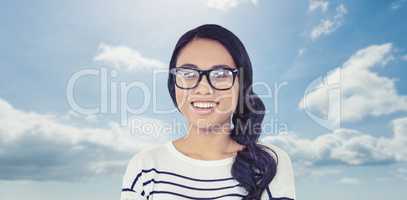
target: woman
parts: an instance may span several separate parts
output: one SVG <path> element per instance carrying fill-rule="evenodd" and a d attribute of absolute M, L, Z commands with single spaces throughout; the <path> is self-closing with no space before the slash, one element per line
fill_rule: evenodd
<path fill-rule="evenodd" d="M 134 200 L 145 199 L 162 200 L 185 199 L 244 199 L 248 200 L 285 199 L 295 199 L 294 179 L 290 159 L 285 151 L 273 145 L 263 145 L 258 142 L 265 108 L 261 100 L 252 90 L 252 69 L 249 57 L 242 43 L 233 33 L 221 26 L 212 24 L 205 24 L 187 32 L 178 40 L 172 55 L 169 68 L 168 88 L 174 104 L 187 120 L 188 124 L 188 131 L 185 137 L 139 151 L 130 161 L 123 179 L 123 186 L 120 200 Z"/>

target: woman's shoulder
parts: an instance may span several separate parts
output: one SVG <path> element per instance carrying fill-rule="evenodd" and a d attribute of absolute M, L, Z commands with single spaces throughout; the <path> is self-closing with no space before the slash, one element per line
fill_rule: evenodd
<path fill-rule="evenodd" d="M 266 146 L 266 150 L 274 157 L 277 163 L 277 169 L 276 174 L 269 186 L 270 191 L 274 198 L 295 199 L 295 181 L 293 169 L 291 160 L 289 154 L 283 149 L 273 144 L 267 143 L 259 143 L 259 144 Z"/>
<path fill-rule="evenodd" d="M 156 157 L 159 151 L 162 151 L 163 144 L 148 144 L 150 145 L 145 145 L 139 148 L 137 152 L 133 154 L 128 162 L 125 172 L 122 179 L 122 188 L 121 199 L 146 199 L 140 195 L 144 194 L 143 184 L 146 178 L 144 174 L 153 170 Z"/>
<path fill-rule="evenodd" d="M 124 187 L 129 184 L 131 184 L 131 181 L 136 177 L 141 176 L 142 171 L 150 170 L 154 168 L 154 164 L 158 154 L 158 153 L 163 150 L 160 148 L 163 148 L 164 144 L 147 144 L 149 145 L 145 145 L 141 146 L 137 152 L 133 153 L 127 163 L 127 165 L 123 180 L 123 185 Z"/>
<path fill-rule="evenodd" d="M 160 153 L 163 153 L 165 146 L 165 144 L 164 143 L 160 143 L 158 144 L 151 144 L 145 145 L 139 148 L 139 149 L 137 152 L 133 153 L 129 161 L 129 165 L 131 164 L 141 166 L 147 163 L 150 163 L 154 161 Z"/>
<path fill-rule="evenodd" d="M 283 165 L 288 163 L 286 162 L 291 162 L 291 160 L 289 154 L 283 149 L 278 146 L 275 145 L 270 143 L 259 142 L 257 143 L 266 147 L 265 150 L 270 153 L 277 162 Z"/>

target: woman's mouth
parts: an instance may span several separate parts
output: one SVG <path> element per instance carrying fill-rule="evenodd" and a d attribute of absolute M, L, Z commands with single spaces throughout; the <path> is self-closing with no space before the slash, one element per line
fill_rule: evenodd
<path fill-rule="evenodd" d="M 192 101 L 191 103 L 192 107 L 192 111 L 197 114 L 202 115 L 210 114 L 210 113 L 214 112 L 215 107 L 219 104 L 219 102 L 211 101 Z"/>

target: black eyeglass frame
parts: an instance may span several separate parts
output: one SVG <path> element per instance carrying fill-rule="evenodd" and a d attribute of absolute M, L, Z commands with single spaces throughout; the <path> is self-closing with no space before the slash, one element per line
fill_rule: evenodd
<path fill-rule="evenodd" d="M 227 65 L 216 65 L 212 67 L 214 68 L 207 70 L 203 70 L 196 68 L 196 66 L 191 64 L 187 64 L 179 67 L 171 68 L 170 72 L 174 77 L 174 81 L 176 86 L 181 89 L 193 89 L 197 87 L 201 81 L 203 76 L 205 75 L 207 80 L 209 84 L 213 89 L 220 90 L 228 90 L 232 88 L 234 84 L 236 78 L 239 74 L 240 70 L 237 68 L 232 68 Z M 212 71 L 219 70 L 219 69 L 223 69 L 232 72 L 232 76 L 233 78 L 231 86 L 227 88 L 223 88 L 221 89 L 214 87 L 209 77 L 209 75 Z M 177 84 L 176 77 L 176 71 L 180 69 L 187 69 L 191 70 L 196 71 L 199 73 L 199 77 L 197 83 L 192 87 L 188 87 L 186 88 L 181 86 Z M 190 66 L 195 66 L 193 67 L 188 67 Z"/>

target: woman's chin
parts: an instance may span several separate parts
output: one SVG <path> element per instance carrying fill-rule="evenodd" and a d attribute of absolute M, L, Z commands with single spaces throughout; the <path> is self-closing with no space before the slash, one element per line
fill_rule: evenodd
<path fill-rule="evenodd" d="M 210 119 L 205 119 L 207 120 L 202 119 L 197 121 L 195 120 L 192 122 L 190 123 L 194 124 L 194 126 L 202 131 L 213 132 L 219 132 L 225 129 L 225 128 L 229 128 L 227 126 L 227 124 L 223 124 L 220 122 L 214 121 Z"/>

